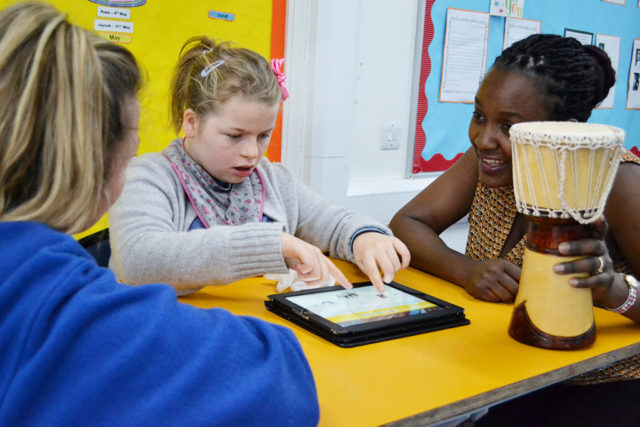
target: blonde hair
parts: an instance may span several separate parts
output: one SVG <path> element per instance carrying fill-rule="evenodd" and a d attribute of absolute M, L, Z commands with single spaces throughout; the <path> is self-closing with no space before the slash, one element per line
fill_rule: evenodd
<path fill-rule="evenodd" d="M 170 110 L 170 121 L 175 132 L 179 133 L 182 126 L 183 115 L 186 109 L 193 109 L 200 117 L 214 111 L 223 103 L 233 97 L 239 95 L 271 105 L 279 103 L 282 98 L 282 91 L 268 61 L 257 53 L 251 50 L 232 46 L 229 42 L 217 42 L 205 36 L 189 38 L 181 49 L 179 61 L 175 69 L 171 87 Z M 205 69 L 218 61 L 222 61 L 218 66 L 208 72 L 202 73 Z"/>
<path fill-rule="evenodd" d="M 0 15 L 0 99 L 6 100 L 0 106 L 0 221 L 39 221 L 61 231 L 72 233 L 87 227 L 106 191 L 105 186 L 113 153 L 123 134 L 120 107 L 126 95 L 135 95 L 140 85 L 139 69 L 132 55 L 124 48 L 111 44 L 95 35 L 68 22 L 65 16 L 50 6 L 39 3 L 22 3 L 5 9 Z"/>

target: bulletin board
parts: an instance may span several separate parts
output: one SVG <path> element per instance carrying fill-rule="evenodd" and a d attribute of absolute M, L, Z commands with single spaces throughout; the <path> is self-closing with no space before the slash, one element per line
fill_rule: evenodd
<path fill-rule="evenodd" d="M 190 0 L 186 3 L 169 0 L 47 0 L 56 8 L 67 13 L 71 22 L 95 32 L 109 40 L 126 46 L 135 56 L 143 68 L 146 79 L 140 98 L 141 108 L 139 153 L 161 151 L 176 137 L 169 123 L 169 92 L 171 76 L 183 43 L 192 36 L 205 35 L 215 39 L 232 41 L 239 46 L 254 50 L 268 59 L 284 57 L 284 45 L 286 0 Z M 281 150 L 281 115 L 279 114 L 267 154 L 270 160 L 279 161 Z M 75 237 L 80 237 L 107 227 L 108 221 L 106 217 L 88 231 Z M 5 7 L 18 1 L 0 0 L 0 7 Z"/>
<path fill-rule="evenodd" d="M 417 40 L 417 50 L 414 83 L 414 112 L 415 126 L 414 143 L 407 175 L 414 176 L 431 172 L 441 172 L 454 163 L 470 146 L 467 132 L 473 109 L 473 102 L 440 102 L 440 93 L 447 13 L 448 8 L 479 12 L 488 14 L 492 0 L 421 0 L 420 29 Z M 638 154 L 640 145 L 640 110 L 627 107 L 627 99 L 634 46 L 634 39 L 640 38 L 640 2 L 628 0 L 624 5 L 600 0 L 583 0 L 576 2 L 549 0 L 524 0 L 523 19 L 541 22 L 541 33 L 564 35 L 567 29 L 593 34 L 594 43 L 597 35 L 610 36 L 620 41 L 617 81 L 611 107 L 595 109 L 588 122 L 609 124 L 624 129 L 626 133 L 625 146 Z M 489 16 L 486 71 L 502 51 L 505 29 L 505 16 Z"/>

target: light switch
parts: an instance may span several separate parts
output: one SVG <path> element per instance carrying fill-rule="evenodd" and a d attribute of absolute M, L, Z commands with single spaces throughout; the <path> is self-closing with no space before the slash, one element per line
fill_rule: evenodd
<path fill-rule="evenodd" d="M 399 149 L 400 143 L 400 127 L 398 123 L 394 122 L 384 122 L 382 125 L 382 133 L 381 144 L 380 146 L 381 150 L 395 150 Z"/>

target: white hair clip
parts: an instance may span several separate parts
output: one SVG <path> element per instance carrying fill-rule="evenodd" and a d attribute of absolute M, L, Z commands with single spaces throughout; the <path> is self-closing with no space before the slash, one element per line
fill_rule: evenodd
<path fill-rule="evenodd" d="M 226 62 L 224 60 L 220 60 L 210 64 L 202 70 L 200 74 L 202 78 L 204 78 L 208 75 L 215 69 Z"/>

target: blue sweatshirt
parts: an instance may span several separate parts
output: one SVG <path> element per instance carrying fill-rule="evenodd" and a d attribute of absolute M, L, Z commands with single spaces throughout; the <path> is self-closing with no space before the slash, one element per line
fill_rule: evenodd
<path fill-rule="evenodd" d="M 297 340 L 290 330 L 250 317 L 235 316 L 223 309 L 203 310 L 178 302 L 174 290 L 167 285 L 127 286 L 118 283 L 110 270 L 98 266 L 90 255 L 71 237 L 37 222 L 0 222 L 0 425 L 151 425 L 155 426 L 172 425 L 317 425 L 319 417 L 317 395 L 311 371 Z"/>

